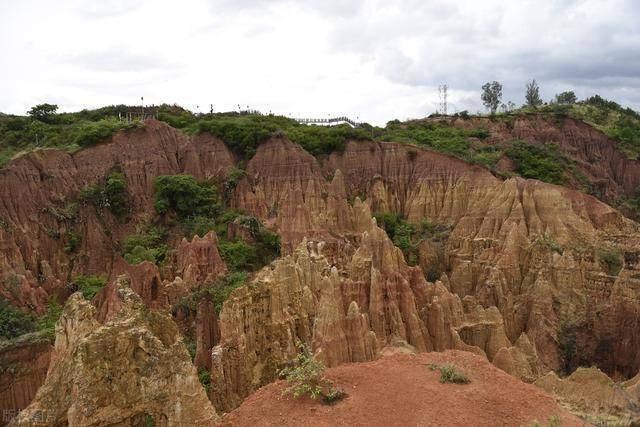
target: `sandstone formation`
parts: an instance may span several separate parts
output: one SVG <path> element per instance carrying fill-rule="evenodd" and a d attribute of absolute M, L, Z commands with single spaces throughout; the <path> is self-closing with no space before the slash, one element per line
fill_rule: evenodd
<path fill-rule="evenodd" d="M 234 164 L 234 158 L 222 141 L 209 135 L 202 135 L 191 138 L 163 123 L 151 120 L 145 122 L 145 129 L 117 133 L 111 141 L 70 155 L 58 150 L 38 150 L 16 159 L 0 171 L 0 267 L 0 294 L 9 300 L 40 312 L 44 310 L 47 299 L 63 290 L 69 277 L 81 275 L 110 275 L 118 256 L 118 245 L 123 237 L 134 232 L 136 221 L 147 219 L 153 210 L 153 182 L 158 175 L 185 173 L 200 179 L 223 179 Z M 117 169 L 124 174 L 133 205 L 131 220 L 124 225 L 107 210 L 97 213 L 93 206 L 82 201 L 81 192 L 90 185 L 102 182 L 109 173 Z M 72 229 L 83 238 L 77 253 L 69 254 L 64 251 L 64 234 Z"/>
<path fill-rule="evenodd" d="M 474 118 L 470 120 L 456 119 L 451 123 L 457 127 L 470 130 L 480 127 L 489 130 L 490 136 L 482 142 L 490 144 L 499 144 L 516 140 L 521 140 L 531 144 L 555 143 L 571 159 L 576 162 L 576 167 L 585 178 L 593 184 L 591 191 L 604 201 L 613 205 L 620 196 L 635 197 L 636 190 L 640 184 L 640 162 L 628 158 L 617 146 L 617 142 L 600 131 L 579 120 L 567 117 L 554 117 L 542 114 L 513 117 L 509 120 L 492 120 L 485 118 Z M 499 165 L 499 171 L 512 171 L 514 166 L 506 162 Z M 583 189 L 585 183 L 568 181 L 568 186 L 577 189 Z"/>
<path fill-rule="evenodd" d="M 595 424 L 602 425 L 634 425 L 640 422 L 640 402 L 636 391 L 631 384 L 627 385 L 630 389 L 614 383 L 608 376 L 593 366 L 592 368 L 579 368 L 568 377 L 560 379 L 555 373 L 551 372 L 536 381 L 535 385 L 556 396 L 559 402 L 573 412 Z"/>
<path fill-rule="evenodd" d="M 400 250 L 392 244 L 385 232 L 377 226 L 374 219 L 369 219 L 369 229 L 361 234 L 359 247 L 343 265 L 331 265 L 322 253 L 322 243 L 304 240 L 293 253 L 261 271 L 251 284 L 234 291 L 223 307 L 220 317 L 221 343 L 212 351 L 212 400 L 218 409 L 226 411 L 236 406 L 249 394 L 260 386 L 275 379 L 278 370 L 297 355 L 298 342 L 306 343 L 327 366 L 373 360 L 382 348 L 403 343 L 419 351 L 438 351 L 454 348 L 467 350 L 491 357 L 501 348 L 512 346 L 506 336 L 498 309 L 485 310 L 468 297 L 464 303 L 441 283 L 428 283 L 418 267 L 408 267 Z M 371 218 L 366 206 L 358 199 L 354 202 L 353 214 Z"/>
<path fill-rule="evenodd" d="M 46 381 L 39 390 L 34 400 L 11 424 L 18 426 L 41 422 L 43 415 L 48 425 L 134 425 L 152 421 L 157 425 L 212 425 L 217 417 L 197 377 L 196 369 L 191 363 L 177 327 L 167 315 L 148 309 L 130 287 L 125 275 L 117 279 L 116 291 L 121 301 L 121 307 L 115 318 L 102 324 L 95 319 L 95 308 L 78 293 L 71 296 L 56 327 L 56 341 Z"/>
<path fill-rule="evenodd" d="M 391 142 L 350 141 L 344 149 L 319 160 L 280 135 L 260 145 L 230 197 L 231 206 L 257 218 L 281 238 L 283 257 L 258 272 L 248 284 L 234 291 L 218 316 L 210 299 L 199 299 L 195 313 L 173 310 L 183 330 L 194 334 L 196 367 L 212 372 L 209 397 L 219 411 L 230 411 L 258 387 L 275 379 L 278 370 L 296 355 L 298 341 L 306 343 L 327 366 L 374 360 L 380 353 L 440 351 L 458 348 L 484 356 L 504 371 L 531 383 L 549 370 L 571 370 L 580 365 L 594 364 L 616 380 L 628 379 L 640 372 L 640 225 L 595 198 L 570 189 L 521 178 L 500 179 L 483 168 L 443 154 Z M 221 140 L 208 135 L 190 137 L 159 122 L 147 121 L 145 129 L 115 135 L 112 141 L 70 155 L 54 150 L 35 151 L 14 161 L 0 173 L 0 294 L 14 303 L 42 314 L 49 297 L 68 298 L 67 282 L 80 274 L 106 275 L 111 281 L 94 299 L 95 308 L 76 295 L 70 299 L 61 322 L 49 374 L 26 417 L 39 408 L 55 408 L 56 420 L 83 423 L 115 416 L 114 406 L 103 414 L 87 401 L 64 401 L 76 391 L 61 381 L 66 374 L 77 387 L 89 387 L 82 375 L 94 375 L 89 368 L 111 375 L 113 359 L 98 368 L 80 357 L 91 345 L 117 344 L 117 337 L 148 337 L 154 344 L 143 353 L 169 355 L 175 366 L 163 362 L 152 366 L 153 377 L 171 385 L 166 373 L 178 368 L 190 381 L 174 386 L 198 396 L 193 366 L 181 359 L 182 347 L 175 324 L 165 319 L 166 333 L 152 328 L 160 313 L 130 309 L 132 299 L 162 312 L 229 272 L 218 252 L 216 233 L 187 240 L 172 234 L 168 259 L 160 268 L 148 262 L 129 266 L 121 257 L 121 240 L 153 217 L 153 181 L 157 175 L 183 173 L 222 182 L 237 161 Z M 516 123 L 514 129 L 492 128 L 497 143 L 512 137 L 561 138 L 566 150 L 574 150 L 594 179 L 602 179 L 605 197 L 628 192 L 636 183 L 634 165 L 621 158 L 611 141 L 570 122 L 560 131 L 544 131 L 546 124 Z M 117 169 L 124 173 L 134 206 L 126 222 L 79 199 L 82 190 Z M 371 217 L 376 212 L 396 213 L 418 227 L 424 220 L 442 229 L 438 238 L 424 237 L 418 244 L 416 266 L 408 265 L 401 251 Z M 131 420 L 146 413 L 161 423 L 179 419 L 179 414 L 150 404 L 143 393 L 130 408 L 118 407 L 119 420 Z M 72 228 L 83 237 L 78 252 L 65 253 L 63 235 Z M 228 224 L 229 236 L 246 236 L 241 224 Z M 117 276 L 127 274 L 132 291 L 124 292 Z M 116 363 L 134 366 L 148 363 L 134 357 Z M 589 154 L 580 144 L 587 135 L 591 140 Z M 145 396 L 165 402 L 178 396 Z M 194 421 L 214 419 L 196 411 Z M 8 399 L 21 400 L 19 389 Z M 618 256 L 619 269 L 608 263 Z"/>
<path fill-rule="evenodd" d="M 26 408 L 35 395 L 39 387 L 44 381 L 47 374 L 52 348 L 50 340 L 38 333 L 26 334 L 15 341 L 0 344 L 0 414 L 16 415 L 18 411 Z"/>

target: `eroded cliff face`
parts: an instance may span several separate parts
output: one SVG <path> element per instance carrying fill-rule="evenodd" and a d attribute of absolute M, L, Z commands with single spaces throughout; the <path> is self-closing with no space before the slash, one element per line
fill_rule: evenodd
<path fill-rule="evenodd" d="M 213 425 L 217 416 L 202 387 L 177 327 L 168 315 L 147 308 L 141 299 L 130 287 L 128 277 L 120 276 L 115 283 L 117 295 L 121 302 L 119 311 L 113 319 L 101 324 L 97 319 L 95 307 L 77 292 L 71 296 L 56 327 L 56 341 L 47 377 L 32 403 L 15 418 L 10 425 L 29 426 L 42 421 L 50 425 L 137 425 L 152 420 L 157 426 L 190 425 L 198 426 Z"/>
<path fill-rule="evenodd" d="M 197 367 L 211 371 L 210 399 L 219 411 L 228 411 L 259 386 L 275 379 L 277 371 L 296 355 L 298 342 L 307 343 L 328 366 L 375 359 L 381 352 L 462 349 L 484 355 L 501 369 L 531 383 L 548 371 L 594 363 L 617 380 L 634 376 L 640 368 L 640 299 L 640 226 L 597 199 L 570 189 L 518 178 L 500 180 L 485 169 L 445 155 L 397 143 L 349 142 L 344 151 L 319 160 L 284 138 L 276 137 L 260 145 L 230 198 L 232 206 L 256 217 L 281 236 L 283 256 L 232 293 L 218 316 L 210 299 L 198 300 L 195 317 L 177 312 L 178 322 L 194 322 Z M 112 281 L 94 300 L 95 308 L 73 296 L 60 323 L 72 315 L 87 320 L 71 322 L 84 330 L 68 332 L 73 336 L 104 338 L 95 332 L 113 324 L 119 338 L 131 336 L 125 327 L 127 311 L 116 277 L 127 274 L 131 288 L 145 305 L 159 312 L 168 311 L 175 303 L 229 272 L 218 252 L 215 233 L 191 241 L 175 239 L 168 263 L 160 269 L 149 262 L 130 266 L 119 256 L 119 241 L 153 213 L 153 180 L 160 174 L 190 173 L 200 179 L 223 179 L 236 162 L 222 142 L 210 136 L 190 137 L 152 120 L 141 130 L 71 156 L 55 151 L 37 152 L 21 158 L 0 172 L 0 219 L 0 265 L 2 269 L 2 294 L 16 303 L 41 311 L 49 295 L 65 296 L 67 279 L 79 274 L 106 274 Z M 87 185 L 100 180 L 116 166 L 124 172 L 134 203 L 130 221 L 124 224 L 105 211 L 99 216 L 91 205 L 81 205 L 72 225 L 83 232 L 82 247 L 76 255 L 65 254 L 61 238 L 71 221 L 57 213 Z M 448 229 L 445 239 L 419 242 L 418 266 L 409 266 L 401 252 L 372 218 L 373 212 L 394 212 L 416 225 L 425 220 Z M 82 421 L 81 415 L 52 390 L 67 390 L 60 377 L 78 358 L 57 343 L 45 385 L 33 404 L 61 408 L 55 418 Z M 607 264 L 600 253 L 606 249 L 620 254 L 620 270 Z M 171 352 L 179 344 L 173 339 L 154 350 Z M 74 377 L 80 384 L 90 372 L 85 369 Z M 166 376 L 166 364 L 152 375 Z M 425 275 L 436 270 L 439 276 L 428 281 Z M 163 413 L 166 420 L 179 415 Z M 230 224 L 230 233 L 241 233 Z M 66 359 L 55 355 L 64 350 Z"/>
<path fill-rule="evenodd" d="M 470 295 L 463 300 L 448 290 L 442 282 L 428 283 L 420 269 L 406 265 L 401 252 L 372 218 L 367 205 L 356 199 L 351 213 L 358 223 L 370 225 L 359 237 L 359 243 L 353 254 L 332 265 L 324 254 L 324 242 L 304 239 L 292 253 L 262 270 L 250 284 L 235 291 L 225 303 L 220 316 L 221 343 L 212 350 L 212 384 L 210 396 L 219 410 L 227 411 L 235 407 L 249 394 L 260 386 L 275 379 L 278 371 L 296 356 L 299 343 L 307 344 L 326 365 L 333 366 L 348 362 L 370 361 L 377 357 L 381 350 L 400 346 L 415 351 L 440 351 L 446 349 L 461 349 L 485 355 L 491 360 L 499 349 L 512 347 L 505 333 L 502 318 L 496 308 L 485 310 Z M 520 359 L 525 359 L 527 372 L 541 370 L 534 349 L 519 347 L 514 351 Z"/>
<path fill-rule="evenodd" d="M 0 281 L 0 293 L 9 300 L 40 312 L 44 310 L 48 298 L 54 294 L 66 298 L 65 286 L 73 277 L 84 274 L 109 275 L 120 256 L 119 244 L 124 236 L 135 232 L 135 225 L 148 217 L 153 210 L 153 180 L 160 175 L 184 173 L 192 175 L 199 179 L 223 179 L 234 164 L 234 158 L 221 140 L 205 135 L 191 138 L 165 124 L 154 121 L 146 121 L 144 129 L 117 133 L 111 141 L 71 155 L 58 150 L 39 150 L 18 158 L 0 171 Z M 132 214 L 127 223 L 122 223 L 106 209 L 99 212 L 90 204 L 82 201 L 80 195 L 88 186 L 102 182 L 110 172 L 117 169 L 123 172 L 131 198 Z M 81 237 L 81 244 L 75 254 L 65 253 L 65 234 L 72 230 Z"/>
<path fill-rule="evenodd" d="M 52 350 L 52 346 L 48 338 L 37 333 L 33 333 L 22 337 L 17 341 L 3 344 L 0 348 L 0 410 L 3 415 L 3 422 L 15 415 L 21 410 L 28 406 L 46 377 Z"/>
<path fill-rule="evenodd" d="M 552 369 L 563 368 L 559 331 L 568 326 L 581 326 L 583 333 L 576 338 L 581 360 L 598 360 L 599 366 L 618 378 L 633 376 L 640 367 L 635 349 L 640 344 L 634 326 L 640 318 L 637 269 L 638 225 L 593 197 L 561 187 L 517 178 L 502 181 L 484 169 L 444 155 L 394 143 L 350 142 L 342 154 L 332 154 L 322 167 L 298 147 L 286 140 L 273 140 L 261 146 L 248 166 L 248 177 L 238 186 L 237 205 L 256 215 L 269 215 L 282 237 L 285 249 L 294 247 L 305 237 L 326 242 L 324 252 L 333 264 L 351 254 L 358 245 L 360 232 L 366 228 L 365 218 L 353 214 L 345 199 L 362 196 L 371 210 L 400 213 L 416 225 L 423 219 L 448 226 L 451 230 L 440 255 L 445 268 L 443 280 L 449 290 L 462 298 L 472 295 L 486 310 L 495 305 L 502 316 L 507 339 L 514 344 L 523 332 L 539 352 L 544 365 Z M 619 252 L 625 261 L 621 272 L 614 276 L 601 261 L 599 252 L 607 247 Z M 626 336 L 627 340 L 615 340 L 616 336 Z"/>
<path fill-rule="evenodd" d="M 588 181 L 592 183 L 592 191 L 608 204 L 614 204 L 620 196 L 635 197 L 636 190 L 640 184 L 640 162 L 628 158 L 618 149 L 616 141 L 600 131 L 581 121 L 567 117 L 553 117 L 541 114 L 513 118 L 507 121 L 493 120 L 486 118 L 474 118 L 469 120 L 455 119 L 452 124 L 459 128 L 471 130 L 480 126 L 490 131 L 490 136 L 483 142 L 491 144 L 499 144 L 516 140 L 521 140 L 531 144 L 556 143 L 567 156 L 576 162 L 576 167 Z M 501 171 L 511 171 L 513 165 L 506 161 L 499 163 Z M 572 188 L 581 189 L 584 184 L 577 181 L 567 183 Z"/>

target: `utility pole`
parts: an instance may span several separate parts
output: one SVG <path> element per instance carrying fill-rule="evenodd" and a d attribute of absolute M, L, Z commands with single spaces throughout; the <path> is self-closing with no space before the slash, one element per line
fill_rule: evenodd
<path fill-rule="evenodd" d="M 438 86 L 440 105 L 440 110 L 439 112 L 445 116 L 447 116 L 447 93 L 448 87 L 446 83 Z"/>

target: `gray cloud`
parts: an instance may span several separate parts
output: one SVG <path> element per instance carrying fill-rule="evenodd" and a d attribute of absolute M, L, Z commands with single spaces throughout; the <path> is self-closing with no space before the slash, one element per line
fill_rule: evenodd
<path fill-rule="evenodd" d="M 562 90 L 574 89 L 579 97 L 598 94 L 640 110 L 640 0 L 457 0 L 349 0 L 185 0 L 181 2 L 108 0 L 90 3 L 80 0 L 0 2 L 0 45 L 4 53 L 3 73 L 7 76 L 0 83 L 0 109 L 22 112 L 25 103 L 49 93 L 65 92 L 68 106 L 120 102 L 132 93 L 142 93 L 159 101 L 183 102 L 187 107 L 212 102 L 219 108 L 230 108 L 240 102 L 293 114 L 343 112 L 382 124 L 392 118 L 418 117 L 434 111 L 438 84 L 448 83 L 451 104 L 457 109 L 481 110 L 480 89 L 485 81 L 497 80 L 503 83 L 504 101 L 523 102 L 525 81 L 536 77 L 546 101 Z"/>
<path fill-rule="evenodd" d="M 168 71 L 176 68 L 176 65 L 166 60 L 164 56 L 151 54 L 146 52 L 134 52 L 125 46 L 114 46 L 104 49 L 59 57 L 57 61 L 70 65 L 96 71 L 119 72 L 135 72 L 159 70 L 164 70 Z"/>

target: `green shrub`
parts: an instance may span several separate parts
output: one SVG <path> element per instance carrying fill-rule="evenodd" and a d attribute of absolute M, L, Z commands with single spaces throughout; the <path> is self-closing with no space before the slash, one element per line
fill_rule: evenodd
<path fill-rule="evenodd" d="M 54 297 L 51 297 L 47 304 L 47 310 L 45 314 L 41 317 L 37 319 L 37 324 L 39 332 L 40 331 L 52 341 L 55 336 L 55 326 L 62 312 L 62 307 Z"/>
<path fill-rule="evenodd" d="M 324 376 L 325 366 L 315 358 L 307 346 L 303 344 L 299 344 L 299 352 L 293 367 L 284 368 L 279 373 L 280 376 L 285 378 L 289 386 L 284 390 L 283 394 L 291 394 L 296 397 L 307 395 L 313 399 L 321 396 L 325 397 L 329 395 L 337 397 L 338 391 L 334 390 L 332 382 Z M 329 404 L 334 400 L 329 399 Z"/>
<path fill-rule="evenodd" d="M 376 212 L 374 215 L 379 226 L 384 229 L 387 234 L 394 244 L 401 249 L 404 255 L 405 259 L 409 265 L 417 265 L 419 256 L 419 246 L 422 241 L 427 240 L 434 242 L 439 242 L 446 238 L 448 233 L 447 228 L 442 226 L 433 224 L 424 218 L 418 226 L 408 223 L 397 214 Z M 435 276 L 439 277 L 439 271 L 435 270 L 428 276 L 432 278 Z"/>
<path fill-rule="evenodd" d="M 456 366 L 450 365 L 446 365 L 439 367 L 440 373 L 440 382 L 445 383 L 466 384 L 470 382 L 469 378 L 463 373 L 457 370 Z"/>
<path fill-rule="evenodd" d="M 207 393 L 209 392 L 211 385 L 211 373 L 207 370 L 203 368 L 199 368 L 201 369 L 198 369 L 198 377 L 200 381 L 200 382 Z"/>
<path fill-rule="evenodd" d="M 83 295 L 85 299 L 91 300 L 97 293 L 101 291 L 106 284 L 107 280 L 105 277 L 97 276 L 77 276 L 71 284 L 71 290 L 75 292 L 76 291 L 80 291 Z"/>
<path fill-rule="evenodd" d="M 482 165 L 491 170 L 494 171 L 499 161 L 504 153 L 501 146 L 488 146 L 477 149 L 471 156 L 469 160 L 470 162 Z"/>
<path fill-rule="evenodd" d="M 247 272 L 234 272 L 227 274 L 223 279 L 219 280 L 215 287 L 209 288 L 208 292 L 212 298 L 216 312 L 218 313 L 221 311 L 223 303 L 227 300 L 230 294 L 233 290 L 242 286 L 246 283 L 248 276 Z"/>
<path fill-rule="evenodd" d="M 241 272 L 233 272 L 211 284 L 204 287 L 181 300 L 174 308 L 181 308 L 187 312 L 195 312 L 199 301 L 206 297 L 211 299 L 214 306 L 215 311 L 219 314 L 225 301 L 226 301 L 233 290 L 244 285 L 248 277 L 247 273 L 243 271 Z"/>
<path fill-rule="evenodd" d="M 186 236 L 190 238 L 196 235 L 203 237 L 211 231 L 217 231 L 216 223 L 216 219 L 205 216 L 199 215 L 195 215 L 197 216 L 187 218 L 182 221 L 185 231 Z"/>
<path fill-rule="evenodd" d="M 36 327 L 33 317 L 28 313 L 19 308 L 12 305 L 5 299 L 0 297 L 0 339 L 12 339 L 29 332 L 33 332 Z"/>
<path fill-rule="evenodd" d="M 159 214 L 165 214 L 170 211 L 175 212 L 179 217 L 183 218 L 196 215 L 214 215 L 221 209 L 217 202 L 217 193 L 214 185 L 207 183 L 198 183 L 192 175 L 166 175 L 157 177 L 154 184 L 156 195 L 154 206 L 156 210 Z"/>
<path fill-rule="evenodd" d="M 161 264 L 165 259 L 167 250 L 166 246 L 161 243 L 165 240 L 166 236 L 164 231 L 156 228 L 152 228 L 146 232 L 127 236 L 123 242 L 123 258 L 130 264 L 137 264 L 146 261 L 152 262 L 156 264 Z"/>
<path fill-rule="evenodd" d="M 469 136 L 478 138 L 479 139 L 483 140 L 491 136 L 491 134 L 489 130 L 483 127 L 479 127 L 469 132 Z"/>
<path fill-rule="evenodd" d="M 230 171 L 224 184 L 224 188 L 223 193 L 225 205 L 229 203 L 233 195 L 233 193 L 238 183 L 246 176 L 246 171 L 238 168 L 234 168 L 230 170 Z"/>
<path fill-rule="evenodd" d="M 543 233 L 536 238 L 536 241 L 547 247 L 550 250 L 556 252 L 561 255 L 563 254 L 563 249 L 555 240 L 552 235 L 547 233 Z"/>
<path fill-rule="evenodd" d="M 63 250 L 67 253 L 72 253 L 76 251 L 82 240 L 82 236 L 78 234 L 71 230 L 65 233 L 65 238 L 66 242 Z"/>
<path fill-rule="evenodd" d="M 243 240 L 238 240 L 234 242 L 219 242 L 218 249 L 222 258 L 230 269 L 233 271 L 248 269 L 254 269 L 257 264 L 257 254 L 255 246 L 250 245 Z"/>
<path fill-rule="evenodd" d="M 507 156 L 512 159 L 515 164 L 517 173 L 525 178 L 530 178 L 554 184 L 561 185 L 565 182 L 564 172 L 567 170 L 569 163 L 565 157 L 560 153 L 558 147 L 550 144 L 539 147 L 520 141 L 515 141 L 506 151 Z"/>
<path fill-rule="evenodd" d="M 113 172 L 107 176 L 104 183 L 98 183 L 88 187 L 82 192 L 82 198 L 92 203 L 97 210 L 108 209 L 117 217 L 122 218 L 130 213 L 131 207 L 130 198 L 125 177 L 123 173 L 119 172 Z"/>
<path fill-rule="evenodd" d="M 105 141 L 113 136 L 113 134 L 119 130 L 124 129 L 131 129 L 142 126 L 137 122 L 130 122 L 132 123 L 123 122 L 114 118 L 108 118 L 93 122 L 85 122 L 75 127 L 73 131 L 74 137 L 73 142 L 81 147 L 89 147 Z"/>
<path fill-rule="evenodd" d="M 622 255 L 618 249 L 614 248 L 607 248 L 600 251 L 598 255 L 600 261 L 606 268 L 608 273 L 615 276 L 619 273 L 623 266 L 623 262 Z"/>
<path fill-rule="evenodd" d="M 28 115 L 34 119 L 38 120 L 45 123 L 52 123 L 55 119 L 56 113 L 59 105 L 44 103 L 35 106 L 30 109 Z"/>

